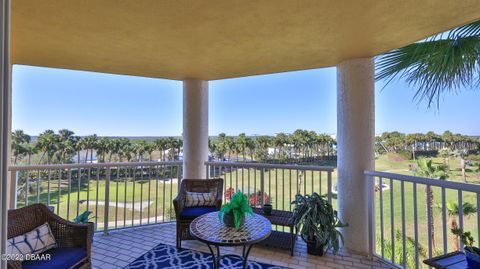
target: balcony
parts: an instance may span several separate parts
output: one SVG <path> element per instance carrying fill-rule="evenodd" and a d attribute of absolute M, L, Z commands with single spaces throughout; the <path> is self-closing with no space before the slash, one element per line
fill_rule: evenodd
<path fill-rule="evenodd" d="M 95 235 L 92 252 L 93 268 L 111 269 L 119 269 L 124 267 L 157 245 L 161 243 L 175 246 L 175 227 L 174 223 L 166 223 L 111 231 L 107 237 L 100 234 Z M 342 251 L 336 256 L 329 254 L 323 257 L 313 256 L 306 254 L 306 246 L 301 240 L 296 244 L 295 256 L 291 257 L 288 251 L 255 246 L 252 250 L 249 260 L 285 267 L 298 269 L 311 268 L 352 268 L 356 269 L 375 268 L 393 268 L 382 262 L 377 258 L 371 259 L 363 256 L 350 253 L 346 250 Z M 197 241 L 185 241 L 181 247 L 208 253 L 208 249 L 204 244 Z M 232 253 L 241 254 L 241 248 L 224 248 L 221 253 Z"/>
<path fill-rule="evenodd" d="M 161 242 L 175 246 L 175 220 L 172 202 L 178 191 L 178 183 L 182 176 L 182 162 L 141 162 L 137 163 L 115 163 L 15 166 L 11 167 L 13 181 L 17 182 L 17 207 L 38 202 L 53 206 L 56 214 L 70 220 L 86 209 L 93 211 L 96 232 L 93 249 L 94 265 L 99 268 L 123 267 Z M 256 261 L 295 268 L 390 268 L 394 267 L 423 268 L 422 261 L 427 258 L 463 247 L 452 245 L 450 229 L 451 221 L 456 220 L 460 228 L 468 228 L 477 239 L 480 224 L 479 215 L 465 216 L 460 212 L 458 216 L 448 215 L 447 203 L 453 200 L 458 204 L 468 202 L 476 206 L 480 205 L 480 185 L 422 178 L 375 171 L 365 171 L 365 183 L 374 186 L 368 196 L 369 250 L 368 257 L 342 249 L 337 257 L 329 253 L 324 257 L 315 257 L 306 254 L 305 245 L 301 239 L 297 241 L 294 258 L 286 251 L 258 246 L 253 249 L 252 258 Z M 304 194 L 315 192 L 325 195 L 337 208 L 337 176 L 333 167 L 317 166 L 222 162 L 206 162 L 204 168 L 208 178 L 224 178 L 224 199 L 228 200 L 231 193 L 241 189 L 249 198 L 251 206 L 258 207 L 268 202 L 276 209 L 292 211 L 291 201 L 297 193 Z M 200 242 L 188 241 L 183 245 L 185 248 L 208 252 L 207 248 Z M 430 187 L 435 198 L 434 202 L 425 194 L 426 187 Z M 228 251 L 240 252 L 240 249 L 229 248 Z M 431 237 L 433 227 L 437 232 Z M 282 227 L 273 227 L 282 232 Z"/>

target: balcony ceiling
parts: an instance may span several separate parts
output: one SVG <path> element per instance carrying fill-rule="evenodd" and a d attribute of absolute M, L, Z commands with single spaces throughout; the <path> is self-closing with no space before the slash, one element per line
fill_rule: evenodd
<path fill-rule="evenodd" d="M 436 33 L 480 19 L 480 1 L 476 0 L 403 0 L 399 1 L 371 0 L 274 0 L 252 1 L 236 0 L 232 1 L 218 0 L 192 1 L 182 0 L 137 0 L 133 1 L 99 0 L 66 1 L 50 0 L 13 0 L 12 5 L 12 63 L 19 64 L 173 79 L 195 78 L 210 80 L 333 66 L 346 59 L 372 56 L 416 41 Z"/>

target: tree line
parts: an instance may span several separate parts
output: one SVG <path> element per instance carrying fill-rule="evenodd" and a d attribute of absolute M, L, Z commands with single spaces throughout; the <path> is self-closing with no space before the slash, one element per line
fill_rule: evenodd
<path fill-rule="evenodd" d="M 434 151 L 439 152 L 443 149 L 447 149 L 460 151 L 464 150 L 469 151 L 480 150 L 480 139 L 477 137 L 468 136 L 459 134 L 454 134 L 450 131 L 446 131 L 442 134 L 437 134 L 431 131 L 424 134 L 420 133 L 405 134 L 395 131 L 393 132 L 385 132 L 376 137 L 376 147 L 377 153 L 399 152 L 404 151 L 411 151 L 414 160 L 417 151 Z"/>
<path fill-rule="evenodd" d="M 153 155 L 157 152 L 160 161 L 179 160 L 183 147 L 183 142 L 181 138 L 171 137 L 163 137 L 152 140 L 104 137 L 100 137 L 95 134 L 81 137 L 75 135 L 73 131 L 66 129 L 61 129 L 57 133 L 52 130 L 43 131 L 33 142 L 33 138 L 22 130 L 15 130 L 12 134 L 12 162 L 16 164 L 21 160 L 30 165 L 36 155 L 36 164 L 56 164 L 90 162 L 95 160 L 99 162 L 136 161 L 154 160 Z M 274 136 L 248 136 L 242 133 L 237 136 L 228 136 L 224 133 L 209 138 L 208 148 L 213 159 L 226 161 L 236 157 L 238 161 L 255 161 L 305 159 L 310 159 L 320 156 L 328 156 L 335 155 L 336 140 L 331 136 L 324 134 L 318 134 L 313 131 L 297 130 L 293 134 L 280 133 Z"/>
<path fill-rule="evenodd" d="M 37 164 L 61 164 L 74 162 L 75 156 L 77 163 L 94 161 L 94 153 L 98 162 L 110 162 L 117 161 L 121 162 L 140 161 L 144 161 L 147 155 L 149 160 L 153 160 L 152 154 L 156 151 L 159 151 L 161 161 L 178 159 L 183 144 L 181 139 L 173 137 L 165 137 L 159 138 L 153 141 L 148 141 L 143 139 L 137 140 L 133 140 L 126 138 L 120 138 L 100 137 L 95 134 L 83 137 L 75 136 L 73 131 L 66 129 L 62 129 L 56 133 L 52 130 L 43 131 L 34 142 L 30 135 L 26 134 L 23 130 L 15 130 L 12 134 L 12 149 L 13 163 L 17 164 L 20 159 L 26 159 L 26 164 L 32 164 L 32 157 L 36 155 L 39 156 Z"/>
<path fill-rule="evenodd" d="M 35 140 L 22 130 L 15 130 L 12 134 L 12 161 L 15 165 L 21 160 L 27 164 L 32 164 L 32 157 L 36 156 L 35 164 L 53 164 L 91 162 L 95 159 L 99 162 L 122 162 L 154 160 L 154 152 L 160 161 L 177 160 L 181 157 L 183 145 L 182 139 L 177 137 L 162 137 L 152 140 L 105 137 L 100 137 L 95 134 L 81 137 L 76 135 L 72 130 L 62 129 L 57 132 L 47 130 L 38 135 Z M 229 136 L 224 133 L 209 138 L 208 146 L 212 159 L 224 161 L 234 160 L 239 161 L 283 162 L 312 161 L 319 157 L 328 156 L 336 156 L 336 138 L 327 134 L 319 134 L 313 131 L 299 129 L 291 133 L 279 133 L 273 136 L 248 136 L 244 133 L 234 136 Z M 436 154 L 444 153 L 446 148 L 455 151 L 471 151 L 480 149 L 480 139 L 475 137 L 467 136 L 447 131 L 440 135 L 433 132 L 408 134 L 397 132 L 386 132 L 376 137 L 376 150 L 378 154 L 406 151 L 411 152 L 414 159 L 417 151 L 436 151 Z"/>

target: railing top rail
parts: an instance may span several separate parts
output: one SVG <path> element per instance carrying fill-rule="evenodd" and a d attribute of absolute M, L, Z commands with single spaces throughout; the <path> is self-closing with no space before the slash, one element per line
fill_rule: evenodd
<path fill-rule="evenodd" d="M 125 162 L 103 163 L 91 163 L 61 164 L 29 165 L 13 166 L 9 166 L 9 171 L 17 171 L 40 170 L 51 170 L 64 169 L 87 168 L 96 168 L 121 167 L 156 166 L 172 166 L 181 165 L 184 163 L 181 161 L 171 161 L 159 162 L 153 161 L 151 162 Z"/>
<path fill-rule="evenodd" d="M 334 171 L 334 167 L 328 166 L 317 166 L 303 165 L 281 164 L 276 164 L 254 163 L 231 162 L 230 162 L 205 162 L 205 165 L 214 166 L 232 167 L 249 168 L 278 168 L 283 169 L 302 170 L 325 171 L 332 172 Z"/>
<path fill-rule="evenodd" d="M 446 180 L 435 179 L 406 175 L 384 172 L 370 170 L 366 170 L 364 173 L 366 176 L 386 178 L 409 182 L 434 186 L 471 192 L 480 193 L 480 185 L 468 183 L 450 181 Z"/>

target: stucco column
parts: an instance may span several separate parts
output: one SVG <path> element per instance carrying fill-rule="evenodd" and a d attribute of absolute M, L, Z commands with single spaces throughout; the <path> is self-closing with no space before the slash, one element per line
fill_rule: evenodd
<path fill-rule="evenodd" d="M 184 80 L 183 95 L 183 178 L 187 178 L 202 179 L 206 178 L 206 169 L 204 164 L 208 159 L 208 81 L 190 79 Z"/>
<path fill-rule="evenodd" d="M 361 254 L 368 254 L 368 200 L 369 186 L 364 175 L 364 170 L 374 169 L 374 136 L 375 131 L 374 88 L 374 64 L 371 58 L 345 60 L 337 66 L 337 128 L 338 180 L 338 210 L 340 219 L 350 225 L 342 230 L 345 237 L 345 247 Z"/>

